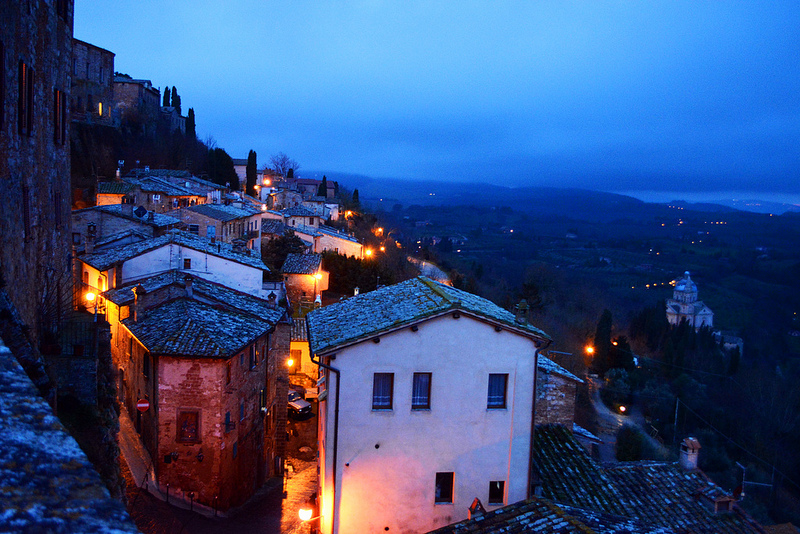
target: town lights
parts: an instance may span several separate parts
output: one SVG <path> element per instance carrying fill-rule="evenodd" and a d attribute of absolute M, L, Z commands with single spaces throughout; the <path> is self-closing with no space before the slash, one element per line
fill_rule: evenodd
<path fill-rule="evenodd" d="M 586 354 L 591 355 L 593 355 L 595 351 L 594 347 L 592 346 L 586 346 L 585 349 Z"/>
<path fill-rule="evenodd" d="M 624 414 L 625 413 L 627 409 L 626 406 L 622 405 L 618 407 L 620 408 L 619 409 L 620 413 Z"/>
<path fill-rule="evenodd" d="M 287 367 L 292 368 L 294 364 L 294 359 L 290 358 L 286 360 Z"/>
<path fill-rule="evenodd" d="M 374 252 L 370 249 L 366 249 L 365 251 L 365 255 L 368 257 L 371 257 L 373 253 Z"/>

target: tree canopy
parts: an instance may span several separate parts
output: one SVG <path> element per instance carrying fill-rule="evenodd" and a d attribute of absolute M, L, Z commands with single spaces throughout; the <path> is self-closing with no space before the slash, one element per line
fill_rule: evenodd
<path fill-rule="evenodd" d="M 257 156 L 255 150 L 250 150 L 248 154 L 246 169 L 246 194 L 253 196 L 256 196 L 256 192 L 255 188 L 257 180 Z"/>

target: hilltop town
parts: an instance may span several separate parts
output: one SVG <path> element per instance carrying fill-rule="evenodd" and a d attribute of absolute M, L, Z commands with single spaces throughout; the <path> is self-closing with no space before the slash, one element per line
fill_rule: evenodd
<path fill-rule="evenodd" d="M 800 429 L 795 383 L 800 321 L 788 313 L 796 303 L 798 253 L 784 242 L 799 234 L 793 214 L 758 223 L 790 230 L 784 240 L 737 231 L 741 249 L 718 226 L 749 224 L 740 213 L 726 213 L 695 231 L 703 212 L 676 206 L 616 206 L 616 216 L 555 217 L 544 208 L 473 202 L 429 207 L 366 195 L 340 178 L 304 177 L 297 161 L 278 151 L 260 164 L 255 150 L 240 160 L 197 139 L 194 107 L 185 114 L 177 87 L 158 89 L 145 73 L 115 73 L 113 52 L 73 37 L 73 0 L 51 0 L 28 6 L 3 3 L 0 39 L 0 159 L 3 246 L 0 252 L 0 388 L 3 500 L 0 504 L 0 531 L 101 532 L 199 531 L 492 533 L 509 532 L 684 533 L 796 532 L 797 517 Z M 732 313 L 731 301 L 771 294 L 769 313 Z M 743 249 L 758 251 L 744 270 Z M 635 227 L 641 240 L 620 237 Z M 716 250 L 699 248 L 705 238 Z"/>

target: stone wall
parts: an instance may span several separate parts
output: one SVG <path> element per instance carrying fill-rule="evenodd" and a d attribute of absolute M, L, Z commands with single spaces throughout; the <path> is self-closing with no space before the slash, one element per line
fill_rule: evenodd
<path fill-rule="evenodd" d="M 575 381 L 554 373 L 545 372 L 540 368 L 537 374 L 535 420 L 535 425 L 550 424 L 559 424 L 564 425 L 571 429 L 574 420 L 575 402 L 577 391 L 577 385 Z"/>
<path fill-rule="evenodd" d="M 112 111 L 114 99 L 113 85 L 114 67 L 114 53 L 74 38 L 73 46 L 72 85 L 71 104 L 72 120 L 77 121 L 107 124 L 113 124 Z"/>
<path fill-rule="evenodd" d="M 70 269 L 70 189 L 69 100 L 72 59 L 72 21 L 73 2 L 0 2 L 0 45 L 5 63 L 0 81 L 3 85 L 0 119 L 0 227 L 3 231 L 0 249 L 0 276 L 11 300 L 36 347 L 43 334 L 43 319 L 53 324 L 61 313 L 70 307 L 71 274 Z M 33 74 L 29 89 L 23 89 L 26 69 Z M 64 103 L 63 113 L 57 113 L 56 98 Z M 20 104 L 29 100 L 27 108 Z"/>

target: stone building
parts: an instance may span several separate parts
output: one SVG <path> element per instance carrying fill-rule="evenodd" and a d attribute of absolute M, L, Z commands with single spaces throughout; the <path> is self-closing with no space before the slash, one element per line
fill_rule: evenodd
<path fill-rule="evenodd" d="M 696 329 L 706 326 L 710 328 L 713 327 L 713 311 L 701 301 L 698 300 L 698 292 L 696 284 L 693 282 L 688 271 L 686 271 L 683 278 L 677 281 L 674 288 L 673 298 L 666 301 L 666 312 L 669 323 L 673 325 L 678 325 L 682 321 L 686 321 Z"/>
<path fill-rule="evenodd" d="M 71 94 L 71 119 L 75 121 L 111 125 L 118 121 L 112 115 L 114 104 L 114 53 L 86 42 L 73 38 L 73 56 Z"/>
<path fill-rule="evenodd" d="M 143 135 L 151 137 L 155 135 L 161 112 L 161 97 L 160 90 L 153 87 L 151 80 L 135 79 L 125 76 L 114 76 L 114 85 L 115 106 L 123 126 Z"/>
<path fill-rule="evenodd" d="M 288 298 L 293 306 L 307 306 L 316 301 L 323 291 L 327 290 L 329 286 L 329 272 L 322 269 L 322 256 L 318 254 L 305 254 L 289 253 L 281 269 L 286 285 Z"/>
<path fill-rule="evenodd" d="M 68 0 L 39 2 L 1 2 L 0 7 L 0 98 L 0 226 L 3 232 L 0 250 L 0 276 L 11 303 L 35 345 L 71 306 L 70 217 L 70 170 L 69 115 L 70 74 L 72 66 L 72 46 L 73 2 Z"/>
<path fill-rule="evenodd" d="M 226 243 L 242 242 L 248 249 L 259 248 L 261 238 L 260 228 L 261 220 L 261 211 L 250 207 L 218 204 L 203 204 L 184 208 L 170 212 L 170 215 L 180 219 L 187 227 L 189 232 L 202 237 L 219 240 Z"/>

